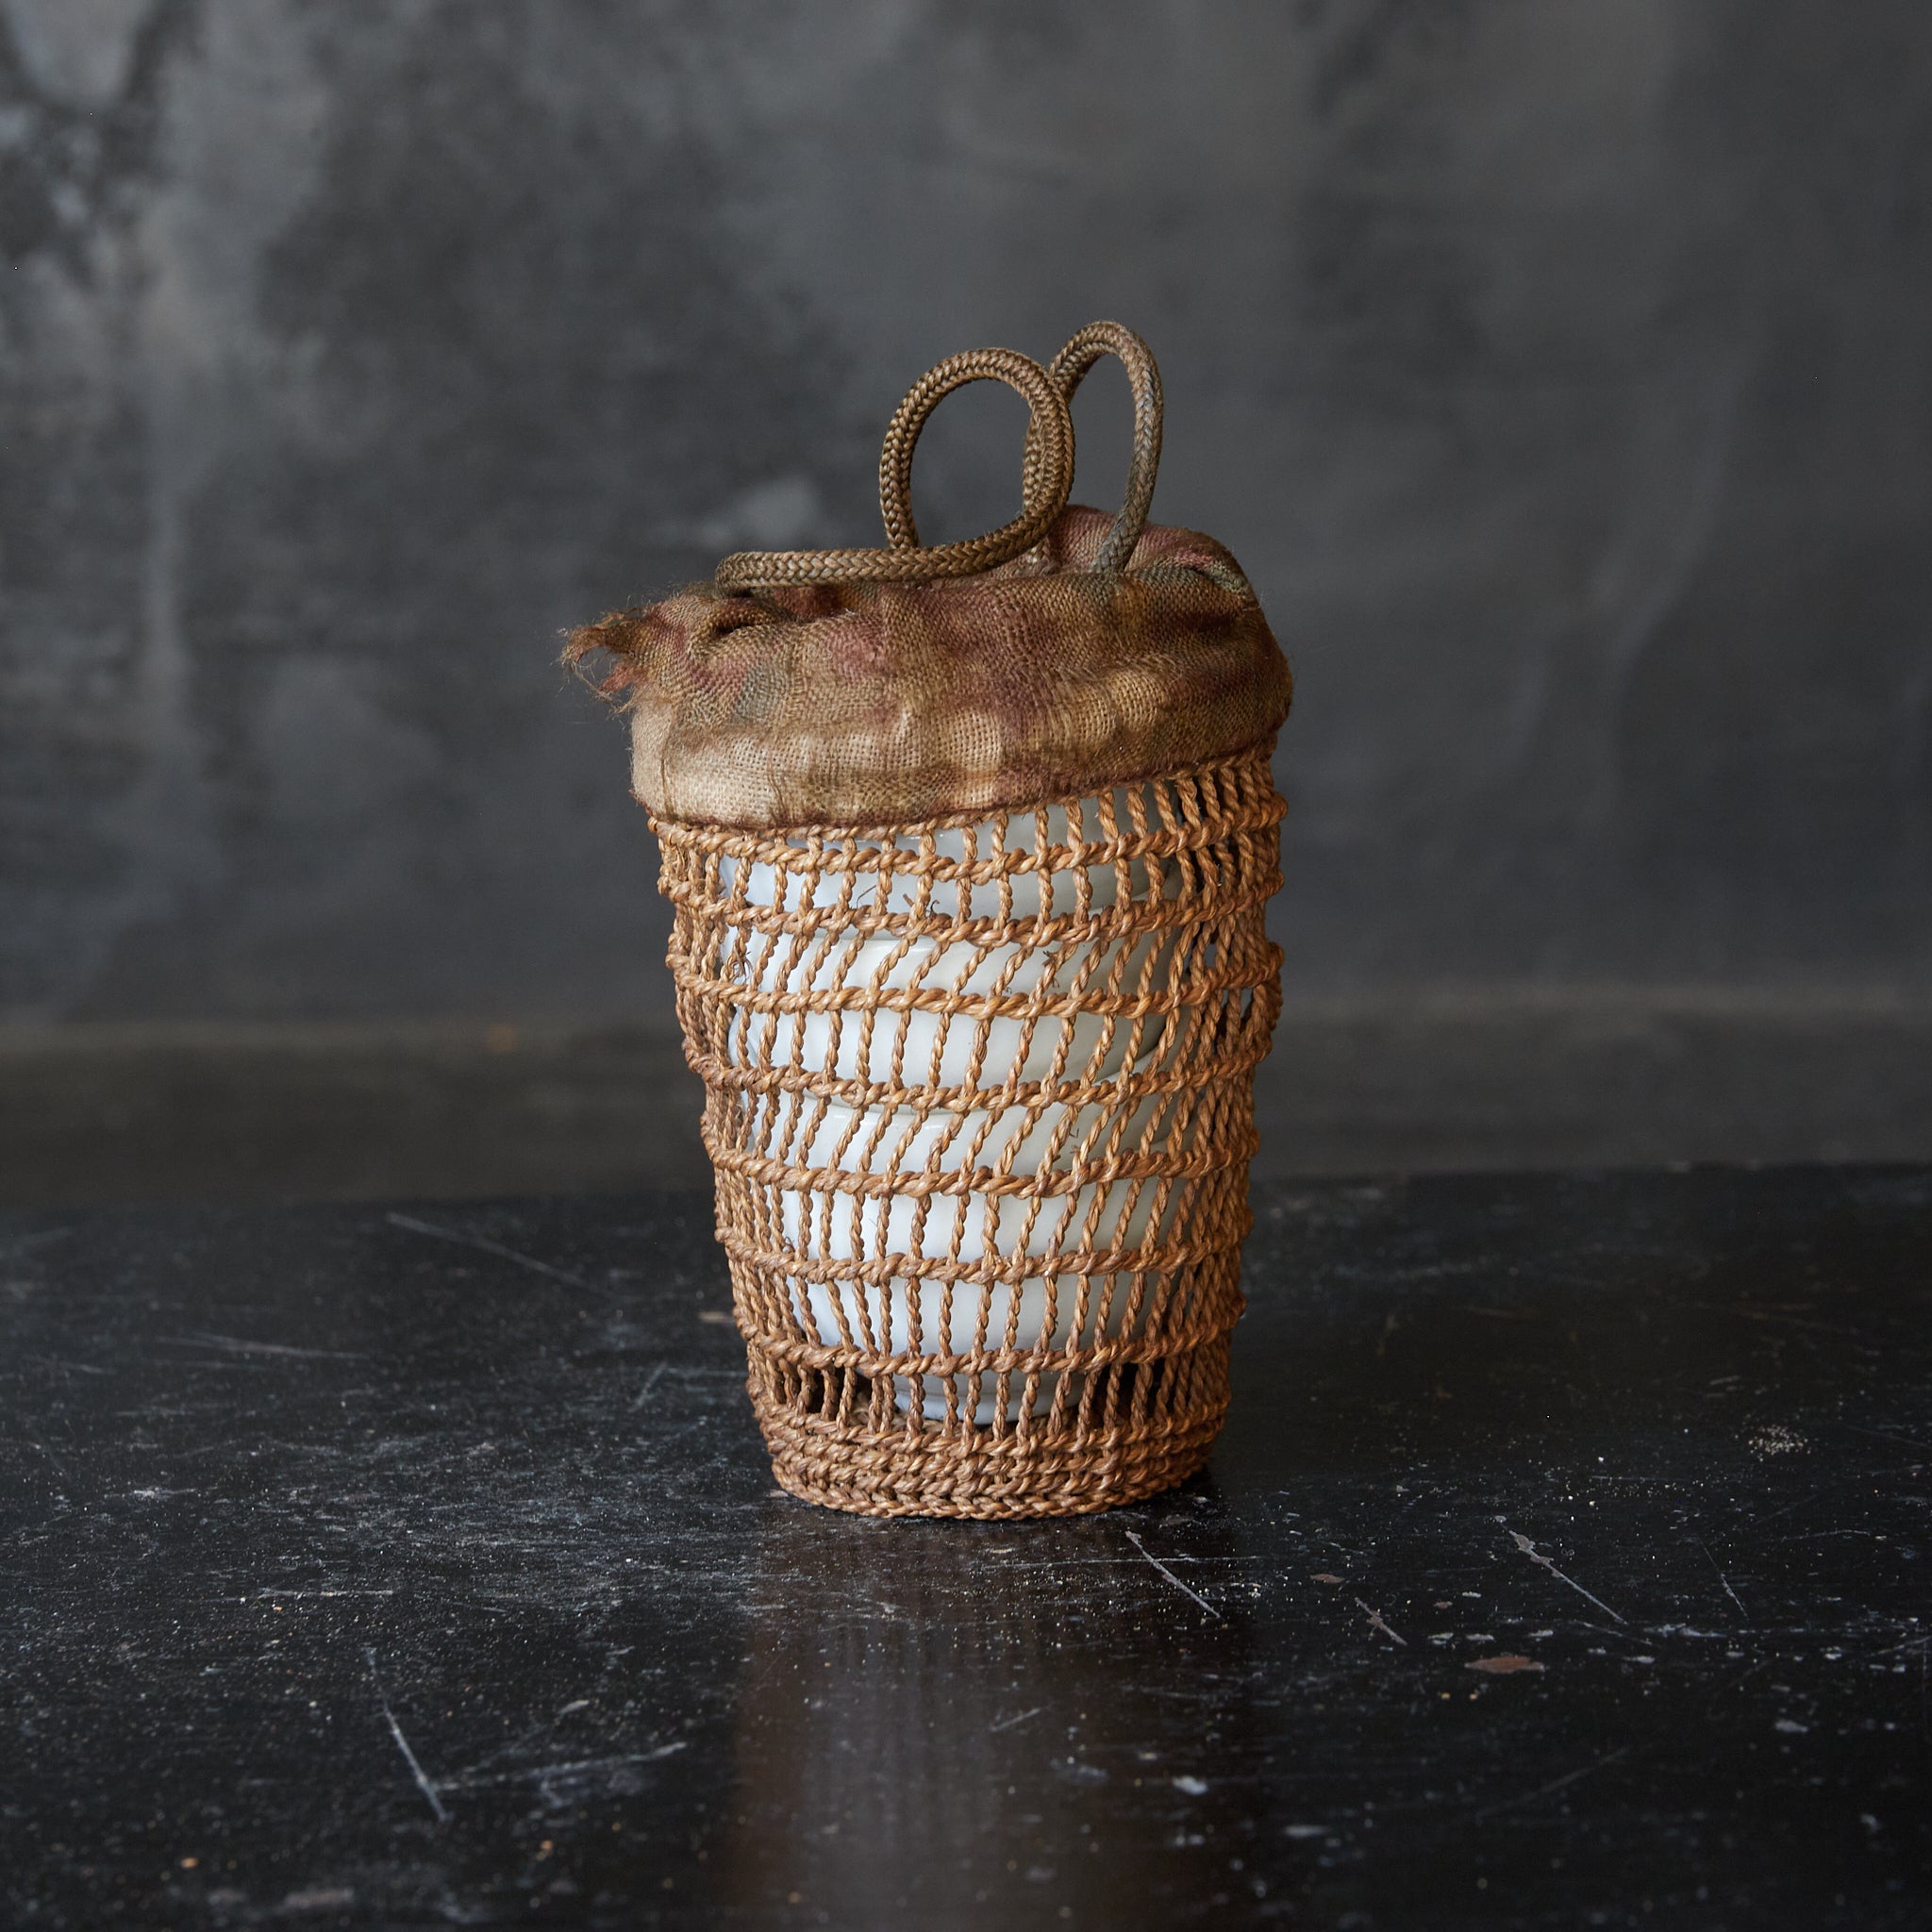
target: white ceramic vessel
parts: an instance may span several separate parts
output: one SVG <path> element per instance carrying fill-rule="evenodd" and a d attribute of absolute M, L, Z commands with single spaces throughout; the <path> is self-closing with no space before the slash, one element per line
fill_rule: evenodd
<path fill-rule="evenodd" d="M 924 1114 L 806 1102 L 795 1158 L 827 1174 L 911 1172 L 978 1180 L 958 1192 L 859 1194 L 832 1186 L 780 1191 L 781 1233 L 810 1274 L 810 1259 L 908 1262 L 888 1282 L 807 1281 L 802 1299 L 820 1340 L 901 1355 L 1085 1345 L 1137 1332 L 1141 1314 L 1131 1304 L 1132 1255 L 1167 1231 L 1185 1191 L 1152 1177 L 1074 1184 L 1077 1169 L 1142 1146 L 1185 1102 L 1172 1093 L 1146 1097 L 1125 1111 L 1103 1102 L 1075 1108 L 1063 1103 Z M 976 1281 L 958 1284 L 948 1306 L 942 1279 L 922 1274 L 919 1261 L 1036 1263 L 1081 1246 L 1121 1256 L 1128 1265 L 1098 1275 L 1056 1274 L 1049 1333 L 1047 1272 L 1015 1272 L 985 1296 Z M 988 1424 L 999 1408 L 996 1374 L 955 1376 L 954 1410 Z M 1035 1177 L 1043 1172 L 1068 1175 L 1065 1191 L 1043 1195 L 996 1192 L 984 1184 L 993 1176 Z M 925 1377 L 920 1394 L 925 1413 L 937 1419 L 948 1413 L 942 1378 Z M 1025 1371 L 1011 1371 L 1006 1405 L 1010 1415 L 1023 1403 Z M 1045 1374 L 1035 1396 L 1038 1412 L 1050 1407 L 1058 1376 Z M 914 1400 L 910 1378 L 901 1377 L 900 1407 Z"/>
<path fill-rule="evenodd" d="M 747 930 L 739 958 L 723 963 L 735 978 L 762 993 L 802 993 L 844 989 L 883 996 L 869 1020 L 853 1010 L 756 1014 L 732 1034 L 730 1052 L 739 1063 L 796 1067 L 850 1080 L 943 1089 L 1029 1081 L 1107 1078 L 1158 1045 L 1158 1027 L 1090 1011 L 973 1022 L 918 1007 L 911 997 L 922 991 L 973 996 L 1036 995 L 1043 1005 L 1095 998 L 1114 986 L 1127 992 L 1165 978 L 1175 942 L 1171 932 L 1042 943 L 977 941 L 832 923 L 834 930 L 815 936 Z M 1005 898 L 996 879 L 924 888 L 903 872 L 822 873 L 810 895 L 813 906 L 857 914 L 1011 922 L 1041 917 L 1056 921 L 1104 920 L 1126 891 L 1137 902 L 1178 891 L 1179 869 L 1134 860 L 1010 874 Z M 991 822 L 973 830 L 972 855 L 1035 853 L 1043 816 L 1048 844 L 1066 844 L 1071 828 L 1063 807 L 1010 823 L 999 846 Z M 807 878 L 762 864 L 748 868 L 743 903 L 798 911 L 805 904 Z M 940 858 L 962 863 L 968 858 L 968 835 L 956 829 L 932 835 Z"/>
<path fill-rule="evenodd" d="M 941 1281 L 920 1275 L 919 1260 L 1042 1259 L 1076 1248 L 1129 1254 L 1160 1235 L 1186 1191 L 1147 1179 L 1090 1183 L 1041 1197 L 987 1190 L 994 1177 L 1068 1174 L 1172 1138 L 1185 1103 L 1170 1092 L 1118 1103 L 1091 1099 L 1091 1086 L 1159 1064 L 1187 1014 L 1131 1018 L 1076 1008 L 1113 991 L 1129 997 L 1166 982 L 1176 965 L 1173 931 L 1108 936 L 1106 917 L 1127 897 L 1140 904 L 1178 891 L 1178 864 L 1096 858 L 1084 867 L 1008 872 L 1005 891 L 997 878 L 933 884 L 892 872 L 883 852 L 876 871 L 818 874 L 810 903 L 861 916 L 810 936 L 744 930 L 721 966 L 748 990 L 766 995 L 853 991 L 868 996 L 829 1011 L 745 1012 L 732 1031 L 727 1055 L 736 1064 L 790 1068 L 893 1089 L 878 1105 L 856 1106 L 788 1091 L 776 1096 L 758 1140 L 787 1165 L 821 1171 L 832 1185 L 780 1191 L 781 1238 L 804 1261 L 907 1260 L 889 1283 L 806 1282 L 799 1311 L 823 1341 L 898 1354 L 1084 1345 L 1127 1333 L 1130 1272 L 1087 1278 L 1058 1274 L 1049 1330 L 1047 1270 L 996 1284 L 982 1328 L 980 1285 L 961 1282 L 946 1309 Z M 1070 842 L 1069 814 L 1059 808 L 1009 822 L 1001 846 L 993 824 L 932 835 L 938 857 L 958 862 Z M 867 914 L 983 921 L 1047 920 L 1096 924 L 1094 935 L 995 942 L 866 925 Z M 807 878 L 760 863 L 745 869 L 742 904 L 802 910 Z M 921 990 L 968 996 L 1034 995 L 1046 1010 L 1031 1015 L 938 1012 L 912 1003 Z M 927 1174 L 959 1177 L 959 1191 L 866 1195 L 840 1189 L 835 1174 Z M 996 1375 L 955 1377 L 954 1413 L 990 1424 L 1000 1409 Z M 898 1403 L 941 1420 L 949 1410 L 942 1379 L 899 1377 Z M 1024 1370 L 1011 1372 L 1005 1407 L 1011 1417 L 1024 1401 Z M 1056 1376 L 1041 1375 L 1034 1407 L 1050 1407 Z M 1082 1083 L 1081 1104 L 1053 1099 L 1055 1087 Z M 1088 844 L 1097 846 L 1095 806 L 1082 808 Z"/>

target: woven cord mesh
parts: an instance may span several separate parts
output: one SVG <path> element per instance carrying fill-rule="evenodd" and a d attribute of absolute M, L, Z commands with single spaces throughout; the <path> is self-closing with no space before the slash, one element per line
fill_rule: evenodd
<path fill-rule="evenodd" d="M 1279 883 L 1279 800 L 1265 744 L 1213 764 L 1036 809 L 872 828 L 758 832 L 655 821 L 675 922 L 670 957 L 689 1058 L 707 1086 L 705 1127 L 755 1408 L 782 1485 L 805 1499 L 867 1514 L 996 1518 L 1093 1511 L 1162 1491 L 1201 1467 L 1226 1411 L 1228 1338 L 1242 1306 L 1237 1276 L 1254 1130 L 1251 1083 L 1278 1015 L 1280 953 L 1264 935 L 1263 906 Z"/>

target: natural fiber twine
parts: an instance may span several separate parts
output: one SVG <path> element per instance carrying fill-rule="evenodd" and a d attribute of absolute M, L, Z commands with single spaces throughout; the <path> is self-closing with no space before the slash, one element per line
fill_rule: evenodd
<path fill-rule="evenodd" d="M 804 1499 L 864 1514 L 1006 1518 L 1094 1511 L 1165 1490 L 1203 1465 L 1224 1417 L 1253 1131 L 1252 1079 L 1278 1015 L 1280 958 L 1262 918 L 1281 877 L 1271 749 L 1290 695 L 1287 669 L 1240 567 L 1211 539 L 1144 527 L 1160 445 L 1160 379 L 1143 342 L 1115 324 L 1093 324 L 1046 368 L 1002 349 L 952 358 L 921 379 L 892 420 L 880 467 L 889 549 L 734 555 L 710 585 L 576 632 L 569 656 L 608 649 L 618 662 L 605 689 L 632 714 L 635 784 L 663 847 L 660 887 L 675 908 L 670 959 L 689 1057 L 708 1090 L 704 1125 L 754 1405 L 780 1484 Z M 933 405 L 958 384 L 990 376 L 1019 388 L 1031 408 L 1021 517 L 985 539 L 921 549 L 908 503 L 911 451 Z M 1110 522 L 1068 506 L 1074 456 L 1069 397 L 1096 359 L 1111 352 L 1128 368 L 1137 423 L 1125 508 Z"/>
<path fill-rule="evenodd" d="M 1264 903 L 1278 886 L 1279 801 L 1264 746 L 1212 767 L 1064 808 L 1070 833 L 1057 842 L 1047 812 L 787 836 L 657 823 L 675 923 L 670 956 L 689 1056 L 708 1091 L 704 1125 L 756 1410 L 782 1485 L 806 1499 L 864 1513 L 1002 1517 L 1085 1512 L 1158 1492 L 1198 1470 L 1224 1421 L 1253 1132 L 1252 1078 L 1278 1015 L 1280 953 L 1264 935 Z M 1008 1066 L 1024 1069 L 1038 1035 L 1054 1037 L 1043 1078 L 991 1070 L 986 1043 L 1001 1021 L 1021 1030 Z M 1020 1347 L 1018 1283 L 1043 1283 L 1041 1341 Z M 890 1241 L 891 1216 L 857 1207 L 885 1199 L 910 1203 L 910 1240 Z M 1014 1150 L 1044 1127 L 1049 1156 L 1033 1174 L 1014 1173 Z M 890 942 L 870 981 L 851 984 L 858 948 L 881 936 Z M 1123 881 L 1111 908 L 1093 908 L 1091 877 L 1106 867 Z M 938 1202 L 949 1206 L 942 1253 L 922 1238 Z M 996 891 L 1000 909 L 981 918 L 962 912 L 975 888 Z M 924 941 L 938 971 L 895 974 Z M 895 1352 L 895 1325 L 943 1345 Z M 917 1058 L 907 1047 L 915 1015 L 934 1022 Z M 966 1061 L 958 1079 L 929 1077 L 949 1058 Z M 850 1122 L 828 1162 L 824 1128 Z M 822 1045 L 806 1041 L 809 1015 L 824 1016 Z M 762 874 L 774 884 L 751 904 L 747 883 Z M 891 1156 L 924 1145 L 916 1166 Z"/>

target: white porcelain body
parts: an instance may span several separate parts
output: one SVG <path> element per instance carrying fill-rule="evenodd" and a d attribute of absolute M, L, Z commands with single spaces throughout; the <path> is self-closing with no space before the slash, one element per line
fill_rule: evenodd
<path fill-rule="evenodd" d="M 887 1283 L 808 1282 L 804 1298 L 821 1341 L 899 1354 L 958 1355 L 979 1349 L 1086 1346 L 1136 1330 L 1128 1307 L 1132 1267 L 1093 1276 L 1058 1275 L 1051 1334 L 1047 1332 L 1047 1275 L 1028 1273 L 991 1288 L 981 1329 L 982 1289 L 974 1280 L 958 1284 L 948 1311 L 942 1279 L 920 1276 L 916 1262 L 1041 1259 L 1079 1247 L 1128 1257 L 1163 1232 L 1184 1191 L 1158 1180 L 1123 1178 L 1043 1196 L 990 1192 L 865 1195 L 830 1188 L 779 1191 L 782 1237 L 800 1257 L 842 1262 L 903 1257 L 910 1264 Z M 797 1160 L 830 1174 L 924 1173 L 930 1158 L 941 1174 L 1062 1173 L 1143 1145 L 1151 1129 L 1174 1117 L 1178 1099 L 1170 1093 L 1141 1100 L 1115 1135 L 1116 1108 L 1108 1105 L 1024 1107 L 929 1113 L 826 1105 Z M 998 1406 L 995 1375 L 954 1377 L 957 1411 L 991 1423 Z M 943 1381 L 928 1376 L 922 1394 L 925 1413 L 939 1419 L 948 1412 Z M 1012 1373 L 1007 1407 L 1012 1414 L 1024 1398 L 1024 1371 Z M 1050 1407 L 1057 1375 L 1042 1375 L 1035 1409 Z M 900 1378 L 900 1407 L 912 1401 L 911 1378 Z M 912 1277 L 918 1277 L 918 1320 L 913 1315 Z"/>
<path fill-rule="evenodd" d="M 1173 970 L 1176 940 L 1171 931 L 1026 944 L 852 931 L 830 921 L 831 938 L 749 932 L 729 970 L 748 990 L 766 994 L 845 991 L 869 994 L 838 1012 L 753 1013 L 732 1029 L 728 1055 L 736 1064 L 782 1067 L 880 1085 L 946 1090 L 951 1106 L 851 1106 L 786 1092 L 760 1141 L 790 1165 L 847 1174 L 991 1173 L 1017 1176 L 1072 1171 L 1171 1137 L 1178 1097 L 1161 1094 L 1139 1101 L 1116 1132 L 1117 1105 L 998 1101 L 1016 1083 L 1101 1082 L 1158 1062 L 1167 1022 L 1083 1011 L 980 1019 L 880 1005 L 876 995 L 927 989 L 970 995 L 1038 995 L 1044 1005 L 1161 984 Z M 825 1260 L 1042 1258 L 1074 1248 L 1132 1252 L 1147 1241 L 1158 1201 L 1166 1219 L 1184 1190 L 1147 1180 L 1118 1180 L 1040 1198 L 985 1193 L 858 1195 L 831 1187 L 779 1191 L 782 1239 L 804 1261 Z M 885 1285 L 807 1281 L 803 1307 L 823 1341 L 893 1353 L 958 1354 L 976 1349 L 1062 1347 L 1123 1334 L 1130 1274 L 1090 1277 L 1083 1315 L 1079 1276 L 1059 1275 L 1049 1335 L 1045 1272 L 994 1286 L 982 1336 L 980 1284 L 959 1283 L 944 1316 L 942 1282 L 921 1277 L 914 1324 L 912 1267 Z M 1102 917 L 1122 902 L 1174 894 L 1179 871 L 1134 861 L 1076 870 L 1011 874 L 1005 902 L 998 881 L 925 886 L 902 874 L 819 874 L 811 899 L 820 908 L 1007 920 L 1047 918 Z M 806 881 L 759 863 L 746 869 L 743 904 L 802 909 Z M 994 1375 L 955 1377 L 955 1413 L 990 1424 L 999 1407 Z M 1008 824 L 1004 851 L 1035 850 L 1040 819 L 1028 814 Z M 930 1418 L 948 1413 L 942 1380 L 926 1376 L 917 1397 Z M 958 830 L 932 835 L 942 858 L 967 858 L 969 836 Z M 1043 815 L 1048 843 L 1068 840 L 1068 815 L 1058 807 Z M 983 859 L 996 850 L 992 824 L 974 828 L 970 852 Z M 1011 1417 L 1024 1400 L 1024 1371 L 1012 1372 L 1006 1407 Z M 1057 1376 L 1042 1375 L 1035 1408 L 1050 1407 Z M 901 1408 L 916 1400 L 911 1377 L 898 1377 Z M 984 1091 L 991 1106 L 963 1104 Z"/>
<path fill-rule="evenodd" d="M 913 1086 L 998 1088 L 1007 1082 L 1108 1078 L 1158 1044 L 1156 1027 L 1092 1012 L 973 1020 L 886 1004 L 866 1017 L 855 1010 L 756 1015 L 731 1036 L 731 1057 L 740 1063 L 783 1066 L 880 1084 Z M 1076 941 L 1041 945 L 847 932 L 826 940 L 753 931 L 746 935 L 733 975 L 758 992 L 796 994 L 841 990 L 890 995 L 925 990 L 973 996 L 1037 996 L 1044 1003 L 1102 995 L 1110 983 L 1129 991 L 1170 971 L 1176 939 L 1171 930 L 1119 940 Z M 1171 861 L 1159 874 L 1139 860 L 1011 874 L 1005 907 L 997 881 L 967 886 L 964 918 L 1037 918 L 1045 888 L 1048 919 L 1103 917 L 1119 904 L 1123 887 L 1139 901 L 1176 891 L 1180 874 Z M 814 907 L 906 914 L 919 910 L 920 886 L 904 874 L 880 875 L 823 874 L 810 896 Z M 759 863 L 748 868 L 743 899 L 748 906 L 799 910 L 805 903 L 805 879 Z M 1035 814 L 1008 825 L 1003 850 L 1034 852 L 1040 828 Z M 947 883 L 927 893 L 926 911 L 949 919 L 958 913 L 959 888 Z M 968 834 L 957 829 L 932 835 L 940 856 L 958 862 L 968 857 Z M 1056 806 L 1043 814 L 1049 845 L 1068 839 L 1068 813 Z M 984 859 L 995 850 L 993 826 L 974 827 L 971 850 Z"/>

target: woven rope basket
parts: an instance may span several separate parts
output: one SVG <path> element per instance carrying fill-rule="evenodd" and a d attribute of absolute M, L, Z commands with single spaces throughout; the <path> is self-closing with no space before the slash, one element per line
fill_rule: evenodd
<path fill-rule="evenodd" d="M 675 919 L 670 959 L 688 1054 L 708 1091 L 704 1126 L 755 1408 L 780 1484 L 811 1502 L 871 1514 L 997 1518 L 1085 1512 L 1141 1498 L 1186 1478 L 1204 1463 L 1225 1415 L 1253 1126 L 1252 1081 L 1278 1015 L 1280 954 L 1264 933 L 1264 904 L 1280 884 L 1272 727 L 1261 741 L 1149 775 L 1108 774 L 1085 791 L 868 823 L 703 824 L 648 796 Z M 871 558 L 888 558 L 885 581 L 926 582 L 905 508 L 911 437 L 889 435 L 883 474 L 893 550 L 727 558 L 718 595 L 777 584 L 866 581 Z M 1027 515 L 996 538 L 994 565 L 1060 518 L 1071 463 L 1066 354 L 1049 372 L 1021 373 L 1037 408 L 1026 465 Z M 1128 508 L 1103 543 L 1124 560 L 1140 538 L 1158 441 L 1158 382 L 1137 339 L 1129 337 L 1141 432 Z M 936 401 L 958 357 L 917 387 L 894 425 Z M 1108 350 L 1127 333 L 1101 324 Z M 956 575 L 990 569 L 983 552 Z"/>

